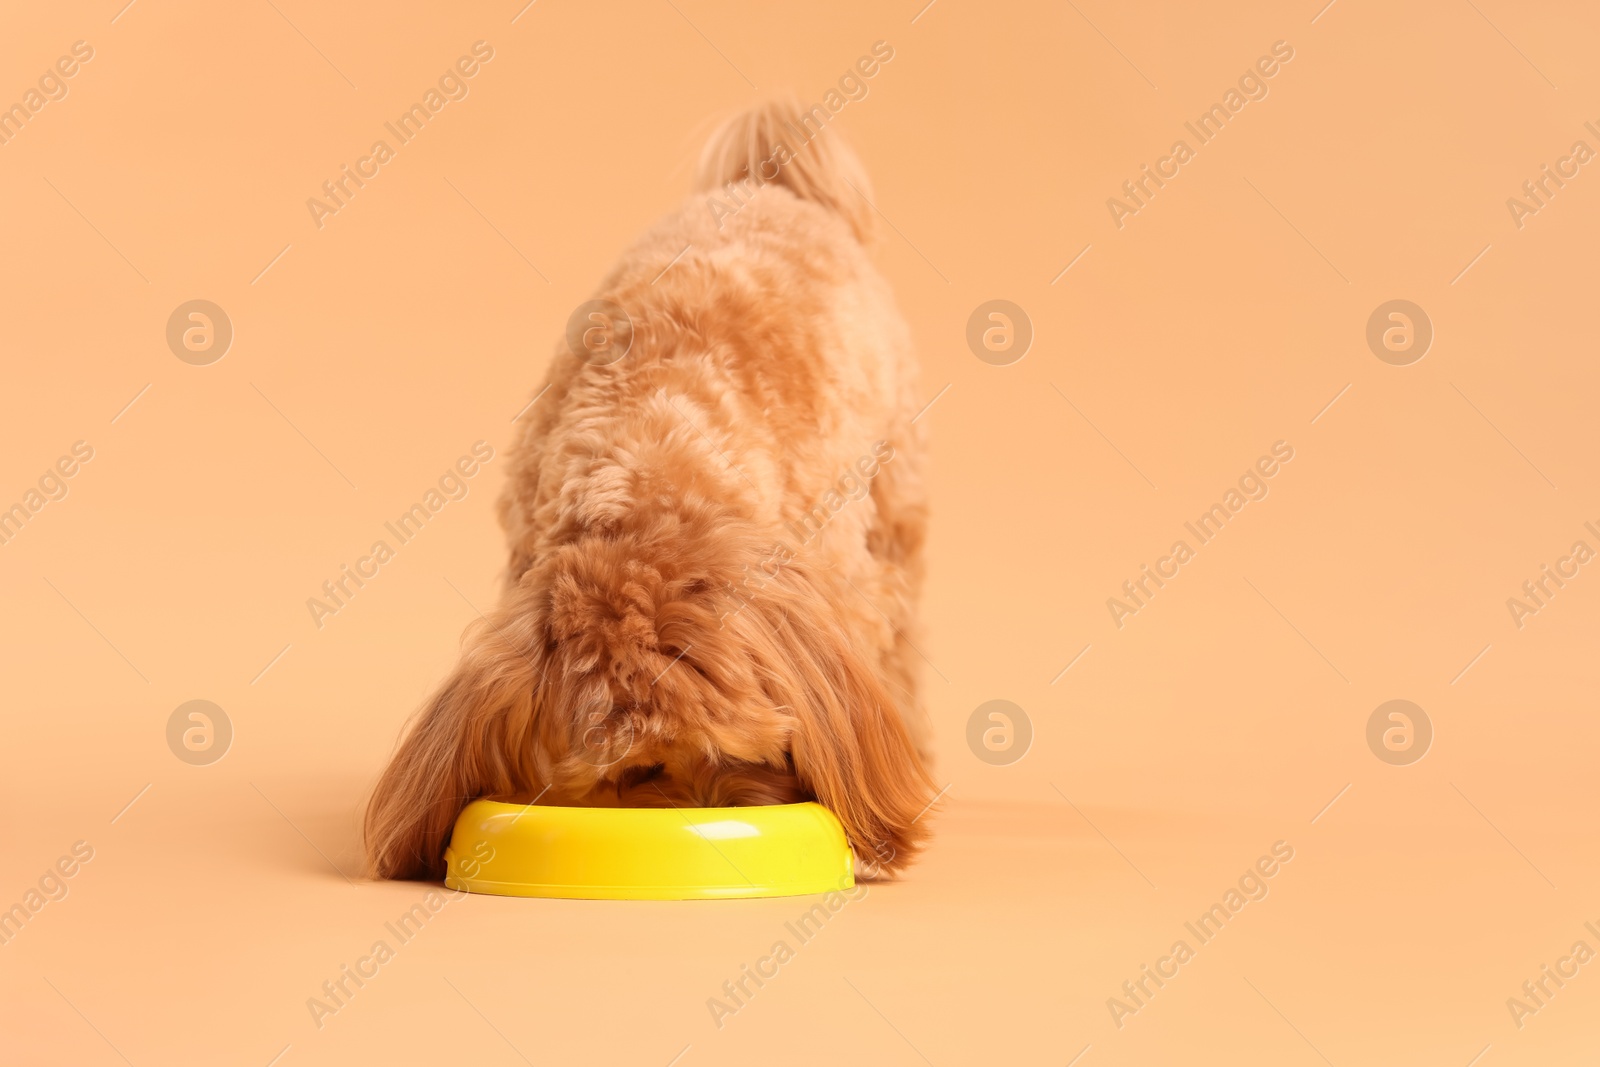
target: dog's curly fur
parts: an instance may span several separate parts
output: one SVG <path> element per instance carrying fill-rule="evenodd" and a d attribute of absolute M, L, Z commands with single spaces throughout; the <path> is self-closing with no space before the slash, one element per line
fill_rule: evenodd
<path fill-rule="evenodd" d="M 366 848 L 376 876 L 439 878 L 452 822 L 472 797 L 578 805 L 744 805 L 816 799 L 839 815 L 858 857 L 889 873 L 904 867 L 921 845 L 932 790 L 913 642 L 926 514 L 913 361 L 907 330 L 865 249 L 872 219 L 864 173 L 833 129 L 805 138 L 798 108 L 769 103 L 733 119 L 707 144 L 695 195 L 626 252 L 595 295 L 628 310 L 633 344 L 623 359 L 600 366 L 562 347 L 516 444 L 499 513 L 509 539 L 510 563 L 499 609 L 467 632 L 459 665 L 423 708 L 379 781 L 366 812 Z"/>

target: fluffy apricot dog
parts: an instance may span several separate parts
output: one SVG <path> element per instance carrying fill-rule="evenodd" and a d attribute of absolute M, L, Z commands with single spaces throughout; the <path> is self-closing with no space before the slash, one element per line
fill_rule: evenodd
<path fill-rule="evenodd" d="M 893 873 L 909 862 L 923 839 L 932 790 L 914 641 L 926 513 L 919 394 L 907 329 L 867 251 L 873 211 L 861 166 L 817 110 L 771 103 L 733 119 L 705 147 L 693 196 L 628 250 L 597 291 L 589 326 L 559 348 L 542 394 L 522 421 L 499 511 L 510 549 L 500 606 L 465 633 L 460 663 L 420 711 L 376 787 L 364 823 L 372 871 L 387 878 L 440 878 L 452 822 L 471 798 L 588 806 L 707 806 L 819 801 L 840 817 L 862 868 Z"/>

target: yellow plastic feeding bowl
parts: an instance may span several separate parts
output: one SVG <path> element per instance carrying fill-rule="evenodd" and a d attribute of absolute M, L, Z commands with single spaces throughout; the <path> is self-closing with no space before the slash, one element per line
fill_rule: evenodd
<path fill-rule="evenodd" d="M 527 805 L 475 800 L 459 814 L 446 854 L 446 886 L 454 890 L 513 896 L 592 899 L 712 899 L 801 895 L 853 888 L 852 854 L 838 818 L 818 803 L 718 808 L 592 808 Z"/>

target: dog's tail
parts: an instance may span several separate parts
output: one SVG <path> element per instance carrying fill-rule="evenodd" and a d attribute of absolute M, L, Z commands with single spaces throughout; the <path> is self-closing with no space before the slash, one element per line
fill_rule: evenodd
<path fill-rule="evenodd" d="M 731 183 L 743 194 L 770 183 L 782 186 L 799 198 L 817 203 L 840 215 L 863 244 L 871 239 L 873 211 L 869 199 L 873 195 L 864 168 L 837 131 L 826 128 L 833 117 L 821 104 L 807 108 L 793 97 L 760 104 L 726 122 L 709 140 L 701 155 L 695 185 L 696 190 L 719 191 Z"/>

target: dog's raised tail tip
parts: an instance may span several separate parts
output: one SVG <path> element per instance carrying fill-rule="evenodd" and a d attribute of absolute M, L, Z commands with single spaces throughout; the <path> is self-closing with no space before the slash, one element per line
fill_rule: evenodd
<path fill-rule="evenodd" d="M 872 192 L 863 166 L 838 131 L 828 128 L 834 116 L 821 104 L 808 107 L 791 95 L 762 102 L 728 120 L 710 137 L 701 154 L 694 189 L 746 196 L 762 186 L 776 183 L 802 199 L 812 201 L 839 214 L 863 244 L 871 240 L 873 224 Z"/>

